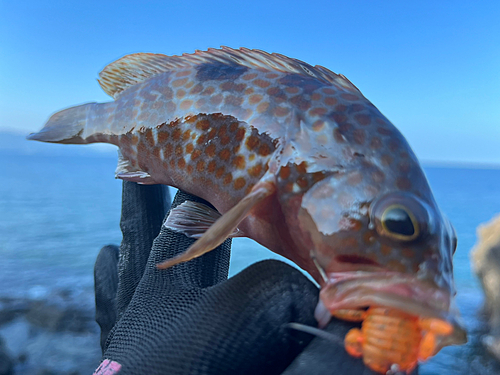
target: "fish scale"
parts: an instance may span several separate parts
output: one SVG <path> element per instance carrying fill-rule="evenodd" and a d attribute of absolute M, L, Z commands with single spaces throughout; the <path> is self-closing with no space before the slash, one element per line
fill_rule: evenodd
<path fill-rule="evenodd" d="M 454 287 L 452 257 L 456 247 L 456 236 L 452 226 L 438 208 L 418 160 L 403 136 L 348 79 L 321 66 L 312 66 L 302 61 L 257 50 L 221 48 L 178 56 L 141 53 L 126 56 L 109 65 L 100 73 L 99 84 L 115 100 L 107 103 L 92 103 L 64 110 L 53 115 L 42 130 L 27 137 L 34 140 L 61 143 L 82 143 L 105 142 L 117 145 L 121 152 L 116 177 L 131 181 L 172 185 L 209 201 L 218 211 L 187 205 L 174 209 L 165 225 L 199 239 L 184 253 L 159 265 L 162 269 L 192 259 L 211 250 L 230 236 L 243 235 L 290 259 L 313 276 L 322 288 L 316 316 L 321 325 L 333 314 L 379 305 L 416 316 L 449 321 L 454 331 L 438 339 L 435 349 L 465 340 L 465 332 L 457 321 L 457 313 L 453 308 Z M 210 224 L 207 228 L 183 219 L 183 215 Z"/>

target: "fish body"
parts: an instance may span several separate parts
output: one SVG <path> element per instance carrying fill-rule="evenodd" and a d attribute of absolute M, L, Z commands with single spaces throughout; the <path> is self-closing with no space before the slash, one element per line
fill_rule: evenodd
<path fill-rule="evenodd" d="M 118 146 L 121 154 L 116 177 L 142 183 L 158 183 L 174 186 L 209 201 L 223 215 L 194 246 L 193 255 L 178 259 L 184 261 L 210 250 L 236 230 L 293 261 L 312 275 L 321 286 L 321 302 L 316 312 L 320 322 L 324 312 L 378 305 L 396 308 L 409 313 L 455 321 L 452 303 L 454 293 L 452 258 L 457 243 L 453 228 L 438 208 L 419 162 L 401 133 L 342 75 L 280 55 L 254 50 L 224 48 L 180 56 L 137 54 L 126 56 L 106 67 L 100 75 L 100 86 L 115 99 L 108 103 L 92 103 L 67 109 L 53 115 L 43 129 L 28 138 L 47 142 L 74 143 L 107 142 Z M 456 335 L 443 341 L 443 345 L 464 341 L 464 331 L 454 322 Z"/>

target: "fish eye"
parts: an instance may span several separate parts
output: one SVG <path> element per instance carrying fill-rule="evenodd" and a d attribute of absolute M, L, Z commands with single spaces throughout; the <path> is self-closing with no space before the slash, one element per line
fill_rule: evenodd
<path fill-rule="evenodd" d="M 382 215 L 380 220 L 383 230 L 388 236 L 398 240 L 409 241 L 416 239 L 420 233 L 419 223 L 411 211 L 405 206 L 399 204 L 395 204 L 386 208 Z"/>

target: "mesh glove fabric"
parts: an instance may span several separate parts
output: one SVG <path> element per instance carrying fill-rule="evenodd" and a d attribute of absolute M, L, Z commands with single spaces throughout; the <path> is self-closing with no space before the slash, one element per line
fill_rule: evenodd
<path fill-rule="evenodd" d="M 271 260 L 256 263 L 228 280 L 230 239 L 216 249 L 198 258 L 165 270 L 158 270 L 155 265 L 183 251 L 195 241 L 161 226 L 168 204 L 168 198 L 164 187 L 158 185 L 144 186 L 124 181 L 121 228 L 124 234 L 117 266 L 116 247 L 104 247 L 96 262 L 96 318 L 102 330 L 103 359 L 109 359 L 122 365 L 119 374 L 288 374 L 374 374 L 363 366 L 361 360 L 350 357 L 341 346 L 317 337 L 308 347 L 313 336 L 288 328 L 286 323 L 295 322 L 315 326 L 314 311 L 318 298 L 318 289 L 309 279 L 296 269 L 282 262 Z M 333 320 L 328 329 L 341 338 L 353 325 Z M 174 200 L 173 208 L 188 199 L 210 205 L 198 198 L 179 192 Z M 115 276 L 104 275 L 114 271 Z"/>

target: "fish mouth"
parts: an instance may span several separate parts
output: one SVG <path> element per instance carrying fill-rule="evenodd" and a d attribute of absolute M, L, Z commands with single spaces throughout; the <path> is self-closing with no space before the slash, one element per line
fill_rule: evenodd
<path fill-rule="evenodd" d="M 378 273 L 358 271 L 356 272 L 341 272 L 328 275 L 327 282 L 321 290 L 319 303 L 316 312 L 318 322 L 322 325 L 331 313 L 343 309 L 359 309 L 374 306 L 390 307 L 407 313 L 414 316 L 439 319 L 449 323 L 454 327 L 452 335 L 441 337 L 440 347 L 457 344 L 462 344 L 467 341 L 466 332 L 459 320 L 459 314 L 453 303 L 453 298 L 448 290 L 440 289 L 412 276 L 393 272 Z"/>

